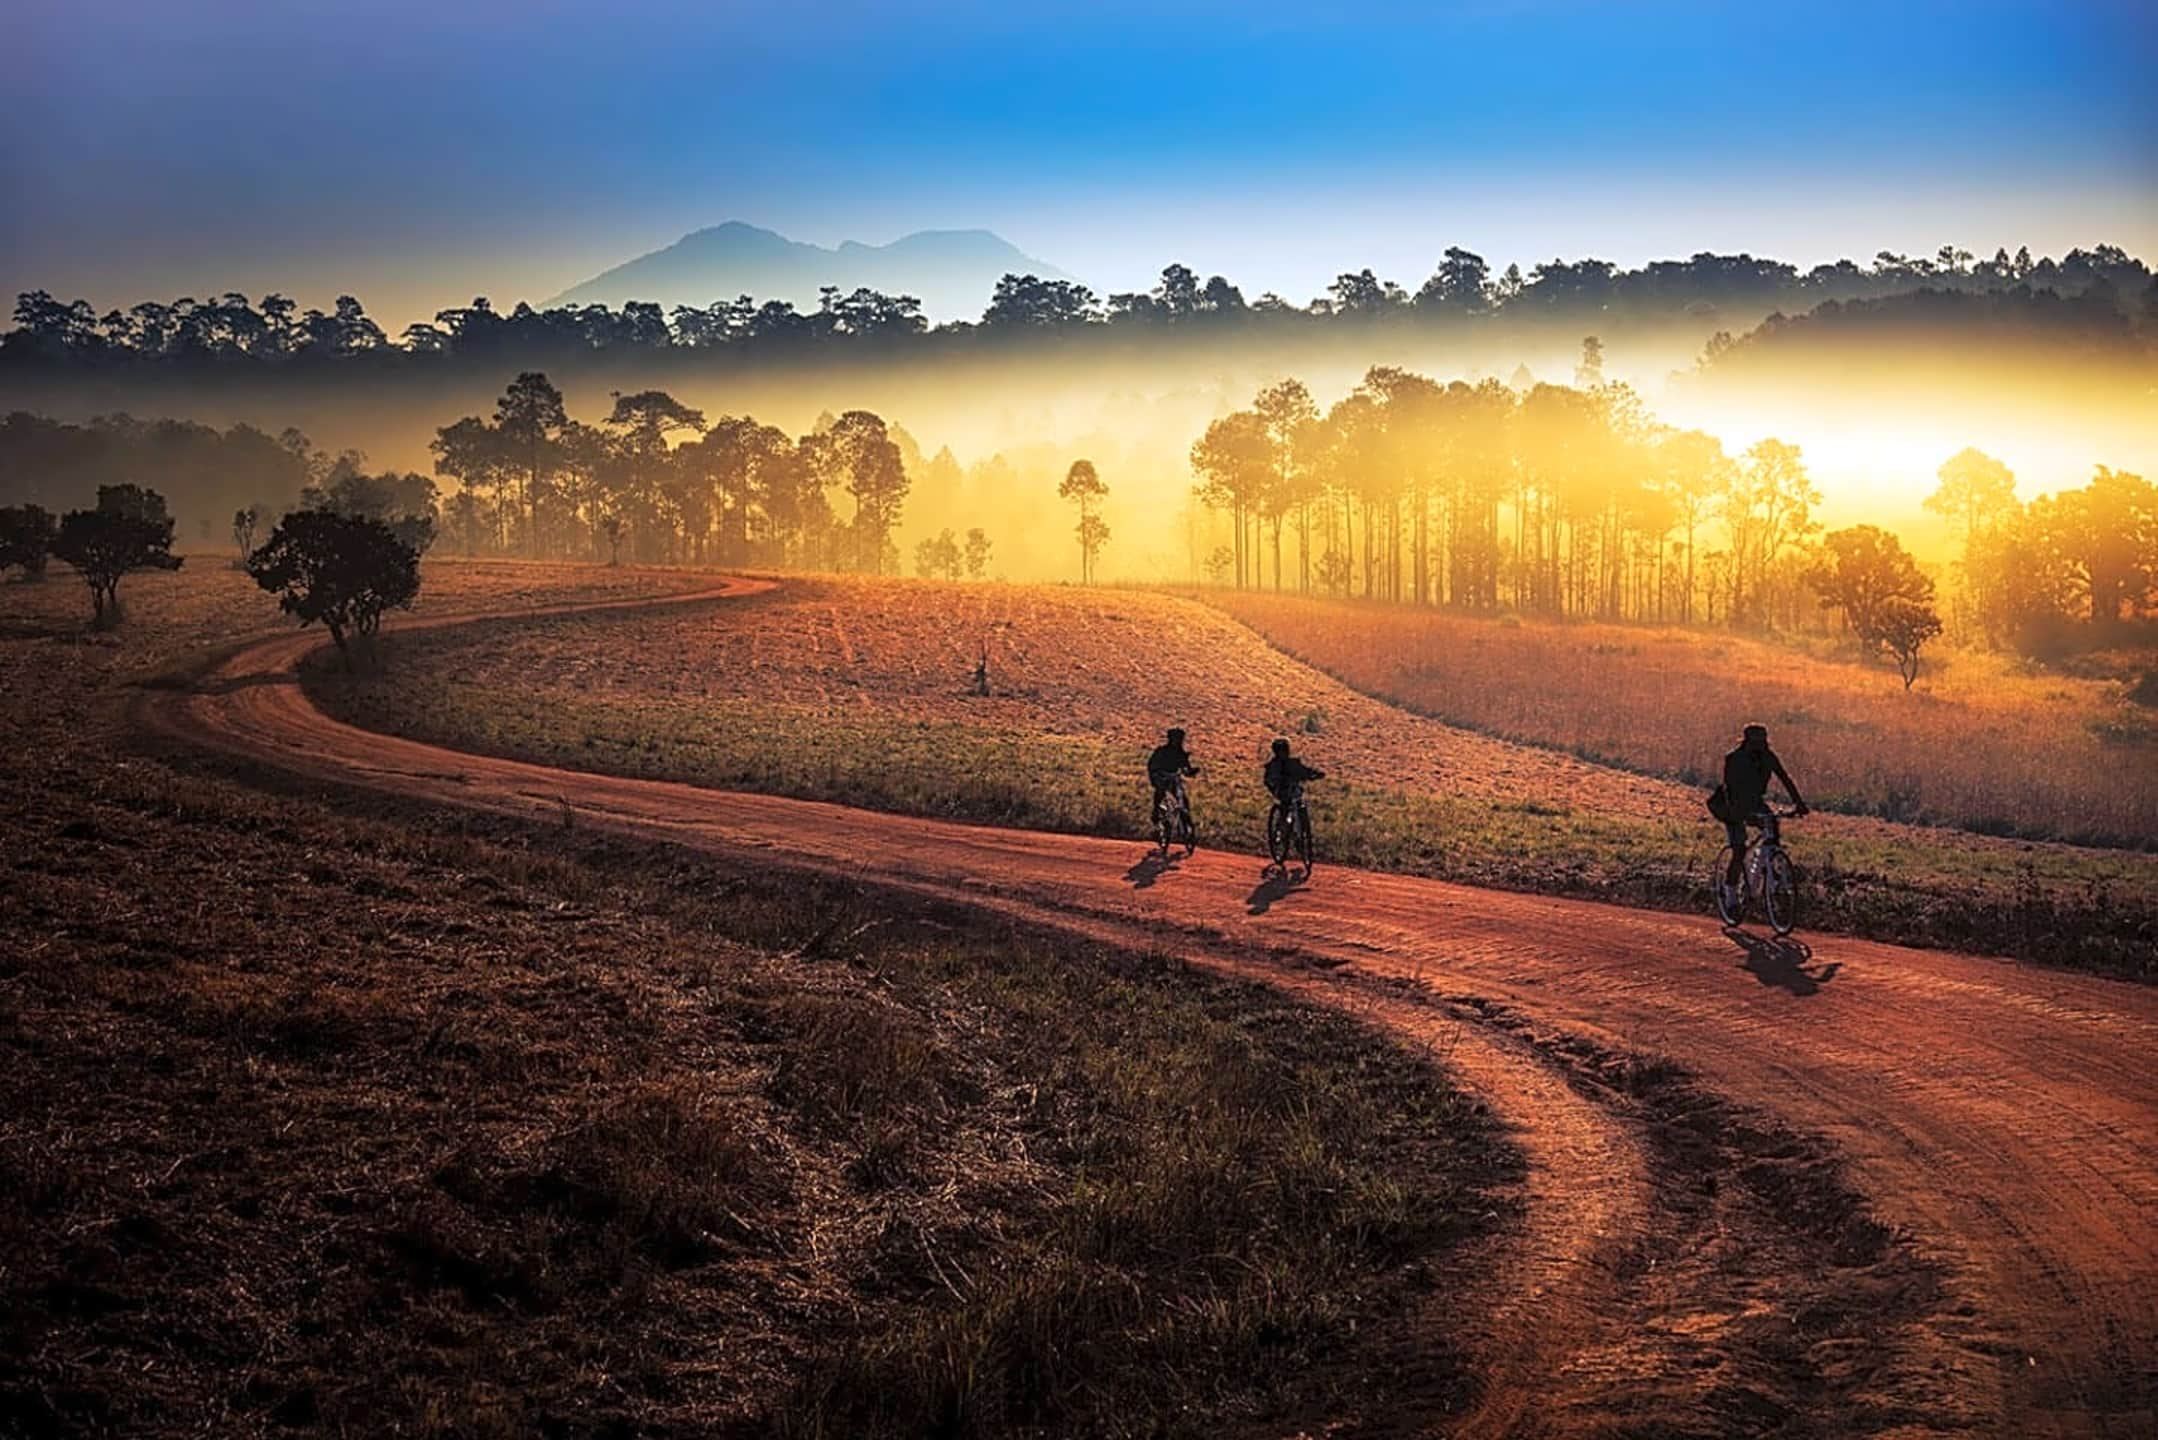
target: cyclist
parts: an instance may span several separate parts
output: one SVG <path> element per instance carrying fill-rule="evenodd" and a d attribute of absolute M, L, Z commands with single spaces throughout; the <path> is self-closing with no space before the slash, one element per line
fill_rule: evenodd
<path fill-rule="evenodd" d="M 1290 743 L 1286 738 L 1276 738 L 1272 743 L 1272 755 L 1263 772 L 1264 786 L 1284 811 L 1302 810 L 1302 787 L 1306 782 L 1324 778 L 1324 772 L 1310 766 L 1291 754 Z"/>
<path fill-rule="evenodd" d="M 1150 753 L 1147 762 L 1147 774 L 1153 789 L 1153 807 L 1157 810 L 1166 795 L 1172 795 L 1188 821 L 1189 805 L 1183 782 L 1185 776 L 1197 776 L 1199 772 L 1186 747 L 1186 731 L 1180 727 L 1167 730 L 1165 743 Z"/>
<path fill-rule="evenodd" d="M 1748 851 L 1748 824 L 1758 826 L 1768 818 L 1767 801 L 1771 779 L 1780 780 L 1792 800 L 1796 814 L 1803 816 L 1810 809 L 1769 744 L 1767 727 L 1757 723 L 1744 726 L 1740 745 L 1725 756 L 1722 784 L 1711 798 L 1711 811 L 1725 823 L 1732 856 L 1724 883 L 1735 890 L 1742 882 L 1744 860 Z"/>

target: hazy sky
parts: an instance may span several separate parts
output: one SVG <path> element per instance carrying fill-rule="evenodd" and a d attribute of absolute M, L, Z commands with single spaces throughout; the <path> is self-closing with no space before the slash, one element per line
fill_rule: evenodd
<path fill-rule="evenodd" d="M 1476 3 L 1342 7 L 1082 4 L 558 4 L 543 0 L 158 0 L 12 0 L 9 81 L 0 91 L 0 292 L 42 287 L 104 307 L 154 296 L 279 289 L 311 305 L 352 290 L 391 326 L 474 296 L 537 299 L 697 227 L 740 218 L 804 239 L 885 241 L 916 228 L 988 227 L 1103 290 L 1141 287 L 1170 258 L 1303 301 L 1341 270 L 1369 265 L 1414 287 L 1449 242 L 1504 262 L 1593 255 L 1620 261 L 1742 247 L 1807 263 L 1846 253 L 2113 243 L 2158 256 L 2158 4 L 2099 4 Z"/>

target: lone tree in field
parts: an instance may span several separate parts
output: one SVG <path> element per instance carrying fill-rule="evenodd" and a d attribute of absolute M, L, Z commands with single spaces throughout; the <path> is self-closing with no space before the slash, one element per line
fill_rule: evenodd
<path fill-rule="evenodd" d="M 177 570 L 183 561 L 170 553 L 175 528 L 161 494 L 132 484 L 100 486 L 96 509 L 70 512 L 61 521 L 50 552 L 75 567 L 93 592 L 93 623 L 103 628 L 117 622 L 119 615 L 117 591 L 120 580 L 132 570 L 151 568 Z"/>
<path fill-rule="evenodd" d="M 1095 573 L 1095 562 L 1101 547 L 1109 537 L 1109 529 L 1094 511 L 1109 490 L 1090 460 L 1080 459 L 1073 462 L 1058 491 L 1060 498 L 1076 502 L 1080 511 L 1080 519 L 1076 529 L 1082 556 L 1082 583 L 1091 583 Z"/>
<path fill-rule="evenodd" d="M 1836 531 L 1823 538 L 1821 555 L 1805 576 L 1826 607 L 1841 608 L 1853 632 L 1868 641 L 1877 633 L 1876 618 L 1884 605 L 1899 599 L 1929 604 L 1935 588 L 1894 535 L 1876 526 L 1863 524 Z"/>
<path fill-rule="evenodd" d="M 1941 633 L 1943 624 L 1931 604 L 1898 596 L 1884 603 L 1874 616 L 1873 625 L 1876 639 L 1894 658 L 1906 690 L 1910 689 L 1918 673 L 1920 652 L 1926 643 Z"/>
<path fill-rule="evenodd" d="M 964 561 L 968 579 L 982 580 L 993 544 L 982 527 L 972 527 L 967 532 L 964 548 Z"/>
<path fill-rule="evenodd" d="M 260 550 L 251 555 L 246 568 L 260 587 L 279 596 L 280 608 L 305 625 L 322 622 L 351 670 L 353 659 L 348 636 L 373 637 L 386 610 L 409 607 L 419 590 L 419 554 L 382 521 L 310 509 L 287 515 Z"/>
<path fill-rule="evenodd" d="M 1916 679 L 1920 649 L 1943 629 L 1933 605 L 1935 587 L 1893 535 L 1872 525 L 1856 525 L 1825 536 L 1822 556 L 1806 576 L 1825 606 L 1841 607 L 1853 632 L 1868 649 L 1886 649 L 1895 660 L 1907 690 Z"/>
<path fill-rule="evenodd" d="M 51 514 L 37 504 L 0 508 L 0 572 L 19 565 L 24 571 L 27 579 L 42 579 L 57 532 L 56 522 Z"/>
<path fill-rule="evenodd" d="M 267 518 L 265 507 L 258 503 L 236 511 L 232 523 L 232 532 L 238 551 L 238 566 L 244 568 L 246 559 L 252 554 L 260 527 Z"/>

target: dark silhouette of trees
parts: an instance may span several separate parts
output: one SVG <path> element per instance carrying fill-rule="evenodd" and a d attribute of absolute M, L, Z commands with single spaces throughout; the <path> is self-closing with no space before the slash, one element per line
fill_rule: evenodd
<path fill-rule="evenodd" d="M 91 505 L 100 486 L 136 483 L 153 476 L 175 512 L 221 524 L 236 508 L 259 501 L 275 509 L 293 504 L 315 465 L 327 463 L 297 431 L 274 437 L 243 423 L 222 431 L 207 425 L 175 420 L 144 421 L 123 414 L 101 416 L 85 424 L 70 424 L 18 411 L 0 419 L 0 494 L 15 502 L 37 503 L 54 512 Z"/>
<path fill-rule="evenodd" d="M 1171 263 L 1153 291 L 1111 295 L 1105 307 L 1083 284 L 1006 274 L 977 323 L 956 319 L 931 327 L 915 297 L 829 287 L 809 314 L 784 301 L 743 296 L 665 312 L 652 303 L 496 308 L 484 296 L 407 327 L 394 343 L 349 294 L 325 314 L 272 293 L 257 303 L 240 294 L 145 302 L 99 316 L 87 302 L 30 290 L 17 297 L 13 328 L 0 337 L 0 367 L 29 372 L 119 367 L 193 376 L 233 376 L 268 367 L 336 367 L 340 376 L 451 366 L 532 373 L 604 352 L 790 353 L 822 347 L 856 348 L 1001 346 L 1143 327 L 1482 326 L 1514 319 L 1533 325 L 1594 324 L 1599 334 L 1673 323 L 1714 328 L 1712 363 L 1742 369 L 1852 337 L 1919 335 L 2052 337 L 2083 349 L 2148 355 L 2158 343 L 2158 285 L 2149 266 L 2115 246 L 2101 245 L 2053 259 L 1999 251 L 1984 261 L 1950 245 L 1925 258 L 1882 252 L 1869 265 L 1843 260 L 1807 269 L 1749 255 L 1700 254 L 1626 269 L 1593 257 L 1507 267 L 1494 278 L 1483 256 L 1452 246 L 1414 293 L 1368 269 L 1345 269 L 1324 294 L 1301 306 L 1272 294 L 1250 304 L 1232 281 Z"/>
<path fill-rule="evenodd" d="M 177 570 L 183 561 L 170 553 L 175 526 L 159 493 L 131 484 L 100 486 L 96 509 L 71 511 L 61 519 L 50 552 L 76 568 L 92 591 L 94 624 L 102 628 L 116 623 L 119 617 L 118 586 L 123 577 L 134 570 L 150 568 Z"/>
<path fill-rule="evenodd" d="M 438 490 L 434 480 L 416 473 L 369 475 L 361 468 L 364 458 L 354 451 L 340 456 L 320 479 L 302 491 L 301 504 L 304 509 L 330 511 L 352 518 L 374 520 L 386 525 L 414 554 L 424 554 L 434 541 L 439 515 Z"/>
<path fill-rule="evenodd" d="M 542 372 L 528 371 L 519 374 L 497 403 L 493 429 L 507 461 L 514 455 L 524 474 L 523 521 L 532 551 L 543 552 L 538 508 L 545 477 L 552 472 L 555 443 L 568 421 L 561 394 Z"/>
<path fill-rule="evenodd" d="M 1483 257 L 1460 247 L 1448 247 L 1433 274 L 1417 292 L 1415 303 L 1422 310 L 1462 315 L 1486 313 L 1494 301 L 1488 264 Z"/>
<path fill-rule="evenodd" d="M 981 321 L 985 328 L 1010 328 L 1040 330 L 1055 330 L 1085 324 L 1099 318 L 1100 310 L 1095 297 L 1087 287 L 1068 281 L 1042 279 L 1036 276 L 1007 274 L 1000 279 Z"/>
<path fill-rule="evenodd" d="M 967 530 L 964 547 L 964 563 L 968 579 L 977 580 L 983 579 L 993 544 L 982 527 L 973 527 Z"/>
<path fill-rule="evenodd" d="M 26 579 L 37 580 L 43 578 L 57 532 L 57 522 L 50 512 L 35 503 L 17 506 L 0 507 L 0 573 L 15 567 L 23 568 Z"/>
<path fill-rule="evenodd" d="M 1098 507 L 1109 491 L 1090 460 L 1079 459 L 1072 463 L 1058 489 L 1058 496 L 1077 505 L 1081 516 L 1075 529 L 1082 558 L 1081 584 L 1093 583 L 1099 550 L 1109 537 L 1108 527 L 1098 514 Z"/>
<path fill-rule="evenodd" d="M 349 671 L 353 666 L 352 638 L 372 639 L 386 610 L 410 607 L 420 587 L 419 554 L 380 520 L 322 510 L 301 510 L 285 517 L 260 549 L 250 556 L 246 568 L 261 588 L 278 596 L 280 608 L 305 626 L 319 622 L 327 628 Z"/>

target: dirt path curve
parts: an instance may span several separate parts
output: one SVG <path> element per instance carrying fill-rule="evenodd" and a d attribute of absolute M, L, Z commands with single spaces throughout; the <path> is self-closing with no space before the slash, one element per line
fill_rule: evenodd
<path fill-rule="evenodd" d="M 1265 880 L 1254 857 L 1210 852 L 1161 868 L 1134 842 L 1000 830 L 475 757 L 345 726 L 312 707 L 294 671 L 320 638 L 300 633 L 244 646 L 189 690 L 147 691 L 141 716 L 152 730 L 309 778 L 514 815 L 576 813 L 581 824 L 878 880 L 1095 933 L 1167 943 L 1200 963 L 1257 973 L 1436 1049 L 1511 1124 L 1528 1157 L 1527 1222 L 1493 1287 L 1477 1365 L 1490 1384 L 1462 1433 L 1519 1434 L 1669 1427 L 1709 1433 L 1778 1426 L 1834 1434 L 1786 1410 L 1754 1370 L 1681 1384 L 1679 1365 L 1716 1366 L 1688 1337 L 1726 1335 L 1788 1371 L 1853 1390 L 1838 1401 L 1869 1430 L 2151 1434 L 2158 1383 L 2158 990 L 2001 962 L 1821 936 L 1809 948 L 1730 937 L 1706 920 L 1323 867 L 1309 886 Z M 1715 1095 L 1832 1145 L 1875 1215 L 1902 1232 L 1946 1284 L 1889 1357 L 1866 1358 L 1867 1315 L 1842 1326 L 1799 1293 L 1793 1230 L 1736 1247 L 1778 1274 L 1707 1273 L 1715 1236 L 1680 1232 L 1681 1162 L 1651 1174 L 1655 1139 L 1639 1112 L 1560 1058 L 1589 1052 L 1667 1055 Z M 1754 1135 L 1729 1160 L 1741 1182 L 1778 1162 L 1789 1140 Z M 704 593 L 616 606 L 687 603 L 768 588 L 740 580 Z M 411 628 L 472 618 L 437 614 Z"/>

